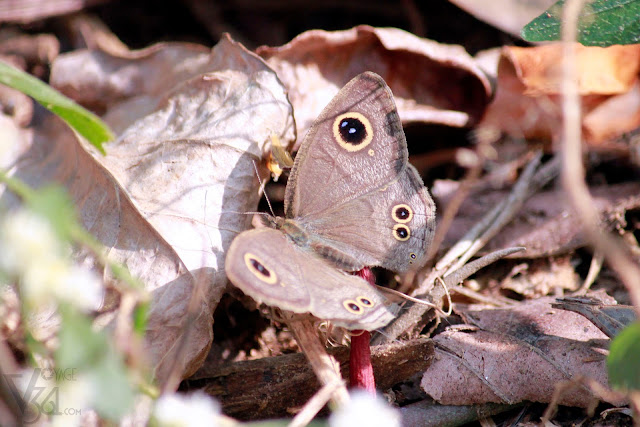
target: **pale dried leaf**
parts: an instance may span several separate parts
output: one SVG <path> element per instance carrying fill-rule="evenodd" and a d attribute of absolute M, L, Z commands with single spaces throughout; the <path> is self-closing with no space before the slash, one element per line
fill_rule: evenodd
<path fill-rule="evenodd" d="M 239 63 L 241 57 L 252 66 L 237 67 L 231 66 L 193 78 L 178 86 L 158 103 L 157 109 L 128 128 L 115 143 L 106 145 L 107 155 L 102 162 L 124 187 L 139 210 L 178 253 L 189 270 L 205 267 L 222 268 L 225 249 L 235 235 L 249 226 L 251 217 L 242 213 L 256 209 L 258 199 L 257 182 L 252 160 L 259 161 L 271 133 L 291 136 L 291 107 L 275 74 L 264 65 L 261 60 L 229 40 L 222 40 L 214 50 L 213 56 L 226 59 L 229 65 Z"/>
<path fill-rule="evenodd" d="M 636 129 L 640 126 L 640 84 L 636 81 L 629 91 L 618 95 L 612 96 L 593 108 L 583 119 L 583 126 L 585 138 L 595 143 L 611 140 L 626 132 L 630 132 Z"/>
<path fill-rule="evenodd" d="M 58 56 L 60 49 L 60 44 L 55 36 L 47 34 L 27 35 L 13 31 L 10 28 L 0 32 L 0 55 L 13 56 L 22 58 L 28 63 L 33 65 L 42 64 L 48 66 Z"/>
<path fill-rule="evenodd" d="M 289 90 L 289 97 L 294 106 L 299 135 L 303 135 L 316 117 L 343 85 L 356 75 L 367 70 L 374 71 L 383 77 L 392 90 L 403 122 L 437 123 L 459 127 L 471 125 L 479 119 L 490 96 L 491 88 L 487 78 L 464 49 L 460 46 L 440 44 L 394 28 L 375 28 L 367 26 L 359 26 L 349 30 L 332 32 L 317 30 L 308 31 L 300 35 L 287 44 L 278 48 L 262 47 L 256 50 L 276 71 Z"/>
<path fill-rule="evenodd" d="M 607 382 L 606 357 L 607 336 L 590 322 L 579 314 L 551 308 L 552 298 L 543 298 L 520 304 L 512 308 L 475 310 L 462 308 L 462 316 L 479 329 L 473 331 L 447 331 L 435 336 L 437 358 L 424 374 L 421 385 L 426 392 L 441 404 L 466 405 L 490 402 L 515 403 L 523 401 L 551 402 L 556 384 L 583 376 L 593 379 L 606 386 Z M 569 389 L 560 397 L 560 404 L 582 407 L 589 406 L 594 397 L 588 389 L 576 383 L 575 387 Z M 616 303 L 608 296 L 606 303 Z M 624 402 L 610 402 L 617 405 Z"/>
<path fill-rule="evenodd" d="M 252 217 L 243 213 L 256 209 L 258 193 L 253 161 L 260 159 L 271 132 L 293 139 L 291 109 L 284 90 L 273 72 L 258 57 L 226 38 L 205 59 L 218 67 L 157 94 L 157 101 L 148 107 L 150 114 L 133 123 L 115 142 L 106 145 L 107 156 L 92 155 L 56 120 L 53 128 L 39 130 L 38 138 L 32 144 L 26 143 L 12 161 L 16 164 L 13 174 L 35 186 L 54 181 L 64 184 L 74 199 L 84 226 L 107 247 L 110 258 L 127 266 L 133 275 L 140 278 L 152 296 L 146 340 L 157 377 L 162 384 L 172 368 L 184 376 L 190 375 L 204 360 L 212 340 L 212 313 L 226 286 L 226 278 L 222 270 L 226 248 L 236 234 L 249 226 Z M 195 312 L 188 313 L 188 305 L 197 282 L 205 294 L 198 295 Z M 93 78 L 86 68 L 73 74 L 80 87 Z M 160 91 L 160 85 L 152 79 L 167 80 L 161 75 L 147 76 L 147 86 Z M 138 59 L 121 59 L 123 69 L 135 70 Z M 95 261 L 87 254 L 76 254 L 85 264 L 94 265 Z M 167 55 L 183 59 L 176 46 L 171 46 Z M 5 192 L 3 197 L 9 205 L 18 203 L 14 197 Z M 113 313 L 105 313 L 102 323 L 113 317 Z M 108 76 L 108 70 L 100 69 L 99 75 Z"/>
<path fill-rule="evenodd" d="M 249 226 L 252 217 L 243 213 L 256 209 L 258 198 L 254 161 L 259 161 L 269 136 L 273 132 L 293 140 L 291 108 L 283 88 L 272 71 L 258 58 L 230 40 L 224 38 L 211 53 L 210 70 L 215 71 L 192 78 L 158 99 L 155 111 L 139 120 L 126 130 L 116 142 L 106 146 L 107 155 L 102 161 L 122 185 L 141 214 L 168 244 L 197 279 L 207 283 L 198 330 L 190 332 L 190 337 L 211 339 L 211 316 L 219 295 L 216 291 L 225 287 L 226 278 L 222 271 L 227 247 L 235 236 Z M 173 324 L 176 333 L 183 326 L 189 289 L 178 283 L 169 283 L 156 298 L 148 328 L 155 333 L 149 337 L 161 343 L 177 343 L 179 336 L 166 328 Z M 191 357 L 192 352 L 182 349 L 182 355 Z"/>

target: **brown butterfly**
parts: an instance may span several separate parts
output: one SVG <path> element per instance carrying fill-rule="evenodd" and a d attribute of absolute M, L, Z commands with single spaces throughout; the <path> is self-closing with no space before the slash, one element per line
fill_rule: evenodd
<path fill-rule="evenodd" d="M 357 271 L 366 266 L 380 266 L 400 273 L 422 264 L 435 229 L 435 206 L 417 171 L 409 164 L 406 140 L 391 91 L 382 78 L 375 73 L 367 72 L 356 76 L 338 93 L 313 124 L 306 136 L 296 157 L 286 189 L 284 218 L 271 218 L 272 227 L 246 231 L 237 236 L 228 250 L 225 267 L 227 276 L 233 284 L 257 301 L 297 313 L 308 313 L 349 329 L 375 330 L 389 323 L 394 317 L 393 309 L 385 298 L 366 281 L 338 270 Z"/>

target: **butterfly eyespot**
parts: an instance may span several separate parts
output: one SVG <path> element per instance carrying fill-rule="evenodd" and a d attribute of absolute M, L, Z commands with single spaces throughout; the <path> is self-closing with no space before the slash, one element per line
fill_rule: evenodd
<path fill-rule="evenodd" d="M 365 297 L 357 297 L 356 300 L 364 307 L 372 307 L 374 304 L 371 300 Z"/>
<path fill-rule="evenodd" d="M 341 147 L 350 152 L 360 151 L 370 144 L 373 139 L 373 130 L 370 121 L 362 114 L 355 112 L 350 112 L 339 115 L 335 120 L 333 126 L 333 134 L 335 139 Z"/>
<path fill-rule="evenodd" d="M 370 156 L 374 156 L 375 152 L 373 149 L 370 149 L 369 148 L 368 153 Z"/>
<path fill-rule="evenodd" d="M 246 253 L 244 256 L 245 263 L 250 272 L 259 279 L 268 284 L 275 284 L 277 281 L 277 277 L 275 273 L 265 266 L 262 260 L 256 256 L 250 253 Z"/>
<path fill-rule="evenodd" d="M 346 300 L 343 302 L 343 306 L 350 312 L 354 314 L 360 314 L 363 312 L 363 308 L 356 301 L 352 300 Z"/>
<path fill-rule="evenodd" d="M 409 264 L 413 264 L 413 261 L 417 259 L 417 255 L 414 253 L 410 253 L 409 256 L 410 257 Z"/>
<path fill-rule="evenodd" d="M 402 224 L 396 224 L 393 228 L 393 235 L 396 240 L 403 241 L 407 241 L 410 237 L 410 229 L 406 226 Z"/>
<path fill-rule="evenodd" d="M 392 216 L 393 220 L 399 223 L 406 223 L 410 222 L 413 217 L 413 210 L 409 205 L 405 204 L 397 204 L 392 207 Z"/>

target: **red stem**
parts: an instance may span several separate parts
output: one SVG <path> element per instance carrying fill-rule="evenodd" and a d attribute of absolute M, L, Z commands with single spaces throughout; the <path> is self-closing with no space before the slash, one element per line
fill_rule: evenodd
<path fill-rule="evenodd" d="M 350 363 L 350 388 L 358 388 L 366 390 L 371 394 L 375 394 L 375 380 L 371 363 L 370 346 L 370 332 L 357 330 L 353 332 L 351 340 Z M 369 268 L 366 267 L 355 274 L 363 278 L 373 285 L 375 285 L 375 277 Z"/>

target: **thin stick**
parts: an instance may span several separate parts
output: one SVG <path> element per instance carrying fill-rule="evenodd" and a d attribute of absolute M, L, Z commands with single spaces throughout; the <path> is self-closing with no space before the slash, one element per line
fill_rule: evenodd
<path fill-rule="evenodd" d="M 529 162 L 508 196 L 488 214 L 468 233 L 469 237 L 460 241 L 461 246 L 467 246 L 459 258 L 447 271 L 444 275 L 448 275 L 462 266 L 474 255 L 511 220 L 520 209 L 530 194 L 529 188 L 534 176 L 536 170 L 540 164 L 542 153 L 538 151 L 534 158 Z M 480 235 L 473 239 L 472 231 Z M 437 266 L 444 266 L 442 260 Z M 454 247 L 451 252 L 456 248 Z"/>
<path fill-rule="evenodd" d="M 583 283 L 579 289 L 576 293 L 576 295 L 584 295 L 589 290 L 591 286 L 595 281 L 601 270 L 603 263 L 604 259 L 604 255 L 599 250 L 595 250 L 592 257 L 588 273 Z"/>
<path fill-rule="evenodd" d="M 303 408 L 293 419 L 289 424 L 288 427 L 302 427 L 308 425 L 322 408 L 323 408 L 337 389 L 344 386 L 343 381 L 339 381 L 332 383 L 326 384 L 310 399 L 306 402 Z"/>
<path fill-rule="evenodd" d="M 294 318 L 287 323 L 295 336 L 298 344 L 309 361 L 312 368 L 318 379 L 323 387 L 329 385 L 338 383 L 342 384 L 333 391 L 331 399 L 334 404 L 341 406 L 349 402 L 349 395 L 342 379 L 338 363 L 335 358 L 327 353 L 325 347 L 320 341 L 313 324 L 310 320 L 302 318 Z"/>
<path fill-rule="evenodd" d="M 261 179 L 257 166 L 255 161 L 253 161 L 253 166 L 258 180 L 260 185 L 260 189 L 259 192 L 264 194 L 266 200 L 270 210 L 272 216 L 275 216 L 275 214 L 271 204 L 269 198 L 265 192 L 266 182 Z"/>

